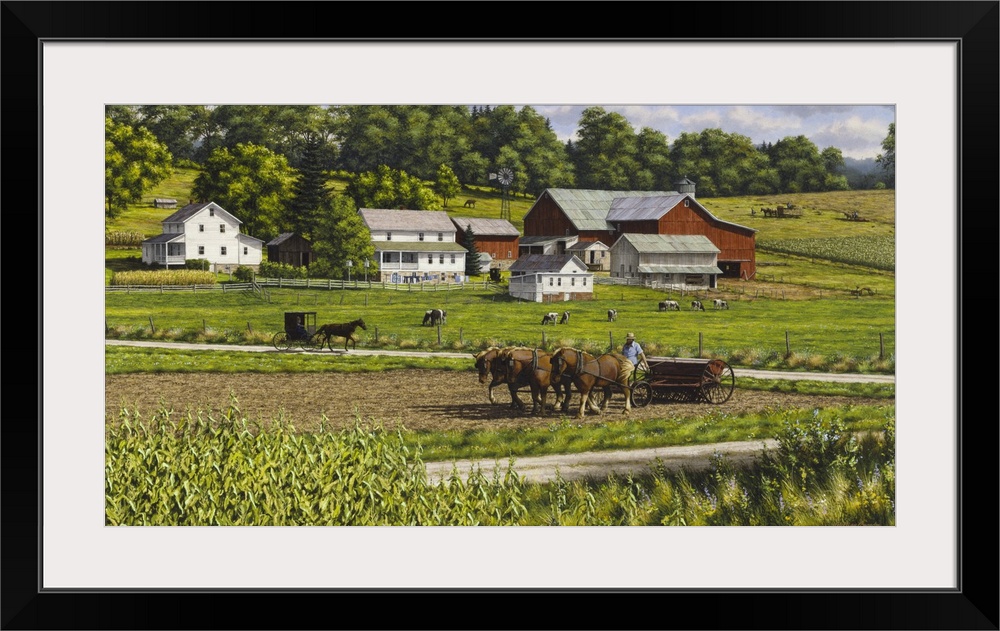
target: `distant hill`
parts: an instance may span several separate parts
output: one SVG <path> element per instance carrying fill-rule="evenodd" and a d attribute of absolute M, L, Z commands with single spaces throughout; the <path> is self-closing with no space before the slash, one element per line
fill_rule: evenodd
<path fill-rule="evenodd" d="M 880 179 L 880 168 L 873 158 L 861 159 L 856 159 L 844 157 L 845 166 L 842 172 L 847 178 L 850 187 L 855 190 L 873 188 L 874 184 Z"/>

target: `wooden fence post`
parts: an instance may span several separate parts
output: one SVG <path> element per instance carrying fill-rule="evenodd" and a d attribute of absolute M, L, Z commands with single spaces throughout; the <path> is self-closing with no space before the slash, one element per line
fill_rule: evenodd
<path fill-rule="evenodd" d="M 252 334 L 253 332 L 251 325 L 251 324 L 248 320 L 247 324 L 248 332 Z"/>
<path fill-rule="evenodd" d="M 698 342 L 698 356 L 700 359 L 703 355 L 703 333 L 699 331 L 698 337 L 699 341 Z"/>
<path fill-rule="evenodd" d="M 377 325 L 376 325 L 374 330 L 375 332 L 375 343 L 377 344 L 379 340 L 379 330 Z"/>
<path fill-rule="evenodd" d="M 368 295 L 366 292 L 364 302 L 364 306 L 367 307 L 368 305 Z"/>
<path fill-rule="evenodd" d="M 149 317 L 149 322 L 152 335 L 153 334 L 155 334 L 155 329 L 152 317 L 150 315 Z"/>
<path fill-rule="evenodd" d="M 788 331 L 785 331 L 786 356 L 786 358 L 790 356 L 791 355 L 790 348 L 789 334 Z"/>
<path fill-rule="evenodd" d="M 541 346 L 544 347 L 546 343 L 546 333 L 543 328 L 541 339 Z"/>
<path fill-rule="evenodd" d="M 614 351 L 613 332 L 609 330 L 609 352 Z"/>
<path fill-rule="evenodd" d="M 344 294 L 342 293 L 340 297 L 340 305 L 342 305 L 344 300 Z"/>
<path fill-rule="evenodd" d="M 880 331 L 879 336 L 879 359 L 883 359 L 884 357 L 884 342 L 883 335 Z"/>
<path fill-rule="evenodd" d="M 440 345 L 442 341 L 441 332 L 441 327 L 440 323 L 437 327 L 437 341 L 438 345 Z"/>
<path fill-rule="evenodd" d="M 459 333 L 459 338 L 460 344 L 464 346 L 463 330 L 460 326 Z"/>

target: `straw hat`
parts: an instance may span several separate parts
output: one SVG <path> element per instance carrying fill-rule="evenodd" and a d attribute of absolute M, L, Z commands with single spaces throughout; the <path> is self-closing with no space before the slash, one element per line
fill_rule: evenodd
<path fill-rule="evenodd" d="M 626 335 L 626 339 L 629 340 L 634 340 L 635 338 L 635 337 L 634 333 L 630 332 Z"/>

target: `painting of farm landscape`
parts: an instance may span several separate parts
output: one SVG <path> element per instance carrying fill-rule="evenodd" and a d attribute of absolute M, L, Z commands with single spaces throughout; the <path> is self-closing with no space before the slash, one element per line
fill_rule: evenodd
<path fill-rule="evenodd" d="M 487 105 L 108 105 L 105 118 L 105 526 L 895 526 L 896 297 L 895 107 L 889 105 Z"/>

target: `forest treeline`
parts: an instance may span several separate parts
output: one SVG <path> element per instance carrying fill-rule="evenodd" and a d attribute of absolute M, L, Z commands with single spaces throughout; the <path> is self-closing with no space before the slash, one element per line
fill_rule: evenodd
<path fill-rule="evenodd" d="M 636 130 L 623 115 L 594 106 L 582 110 L 575 140 L 560 142 L 549 121 L 530 106 L 358 105 L 334 106 L 269 105 L 113 105 L 106 108 L 106 216 L 112 220 L 170 173 L 172 166 L 190 166 L 200 171 L 191 194 L 202 200 L 213 200 L 240 216 L 247 233 L 266 239 L 288 230 L 302 233 L 337 252 L 350 245 L 324 238 L 358 228 L 357 207 L 440 209 L 461 193 L 462 186 L 496 184 L 489 176 L 503 166 L 515 173 L 510 192 L 533 198 L 549 187 L 625 190 L 674 190 L 678 178 L 693 179 L 700 197 L 809 192 L 893 186 L 894 128 L 891 124 L 878 160 L 880 177 L 850 182 L 841 149 L 833 146 L 821 149 L 805 136 L 790 136 L 773 143 L 755 145 L 749 137 L 715 128 L 682 134 L 673 139 L 647 126 Z M 338 172 L 350 181 L 344 195 L 332 195 L 327 186 L 331 174 Z"/>

